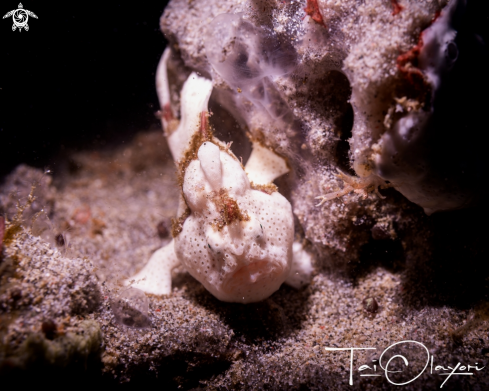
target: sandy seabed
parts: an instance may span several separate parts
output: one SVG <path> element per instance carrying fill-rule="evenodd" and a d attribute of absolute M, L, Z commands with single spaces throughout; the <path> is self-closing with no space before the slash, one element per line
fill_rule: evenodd
<path fill-rule="evenodd" d="M 354 278 L 343 278 L 331 272 L 317 270 L 310 285 L 298 291 L 284 285 L 268 299 L 259 303 L 245 305 L 219 302 L 182 269 L 175 270 L 173 293 L 165 297 L 148 296 L 148 313 L 135 312 L 122 322 L 113 315 L 119 310 L 117 299 L 125 291 L 121 282 L 139 270 L 154 250 L 169 242 L 170 219 L 175 216 L 178 197 L 174 167 L 162 135 L 160 131 L 139 133 L 130 144 L 103 151 L 87 151 L 74 154 L 54 178 L 36 169 L 21 165 L 5 179 L 0 195 L 7 221 L 0 265 L 0 372 L 4 378 L 68 381 L 144 384 L 149 382 L 172 389 L 388 389 L 396 387 L 387 380 L 377 361 L 384 350 L 394 343 L 409 340 L 420 342 L 428 349 L 430 357 L 421 345 L 410 342 L 391 349 L 381 358 L 383 366 L 393 354 L 403 354 L 410 362 L 406 368 L 400 359 L 394 359 L 389 368 L 404 371 L 389 375 L 390 381 L 401 383 L 414 378 L 428 362 L 428 366 L 421 376 L 403 387 L 407 389 L 438 388 L 446 378 L 438 365 L 447 369 L 457 364 L 484 367 L 489 356 L 487 308 L 468 301 L 466 307 L 430 300 L 406 276 L 410 266 L 393 267 L 389 262 L 373 262 Z M 473 376 L 452 375 L 445 384 L 443 389 L 486 389 L 489 382 L 489 369 L 476 370 L 472 367 Z M 34 182 L 36 199 L 24 212 L 21 220 L 15 218 L 17 200 L 24 205 Z M 350 351 L 327 351 L 326 348 L 376 348 L 354 351 L 352 388 L 349 384 Z M 430 271 L 419 268 L 419 282 Z M 146 327 L 128 327 L 123 323 Z M 379 374 L 377 378 L 361 374 Z"/>

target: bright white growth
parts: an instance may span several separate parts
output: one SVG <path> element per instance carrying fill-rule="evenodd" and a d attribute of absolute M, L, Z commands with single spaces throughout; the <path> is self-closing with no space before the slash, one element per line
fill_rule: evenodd
<path fill-rule="evenodd" d="M 161 117 L 162 124 L 164 129 L 167 129 L 169 120 L 168 116 L 174 117 L 171 107 L 170 94 L 169 84 L 167 74 L 167 65 L 171 51 L 169 48 L 166 48 L 161 58 L 157 68 L 156 75 L 156 87 L 157 93 L 159 100 L 160 106 L 163 110 L 168 112 L 163 114 Z"/>
<path fill-rule="evenodd" d="M 171 243 L 156 252 L 145 267 L 130 280 L 136 280 L 134 286 L 148 293 L 159 294 L 171 294 L 171 270 L 180 263 L 217 298 L 224 301 L 246 303 L 259 301 L 271 296 L 288 277 L 292 286 L 299 287 L 309 280 L 311 272 L 310 257 L 302 250 L 296 249 L 297 259 L 293 259 L 294 221 L 290 202 L 277 192 L 270 193 L 252 189 L 250 180 L 259 185 L 266 185 L 288 171 L 287 163 L 280 156 L 256 143 L 245 170 L 235 156 L 216 139 L 208 140 L 207 129 L 207 105 L 212 89 L 212 82 L 192 73 L 185 83 L 181 95 L 181 109 L 182 117 L 177 129 L 167 136 L 170 149 L 176 163 L 185 168 L 182 190 L 184 196 L 181 200 L 179 210 L 180 215 L 188 208 L 191 212 L 186 218 L 179 233 Z M 185 162 L 183 158 L 193 145 L 192 141 L 199 131 L 204 140 L 196 152 L 197 159 Z M 159 97 L 165 102 L 167 84 L 165 74 L 162 70 L 159 76 L 163 90 Z M 289 278 L 291 267 L 295 274 Z M 164 54 L 162 61 L 168 60 Z M 163 65 L 160 69 L 167 70 Z"/>
<path fill-rule="evenodd" d="M 212 91 L 212 83 L 210 80 L 200 77 L 194 72 L 188 78 L 184 84 L 181 94 L 181 120 L 177 129 L 166 137 L 174 160 L 178 163 L 189 146 L 189 143 L 192 137 L 199 129 L 201 121 L 201 113 L 206 112 L 209 98 Z"/>
<path fill-rule="evenodd" d="M 276 178 L 290 171 L 289 170 L 284 159 L 276 154 L 272 151 L 264 147 L 257 142 L 253 142 L 253 150 L 246 165 L 245 170 L 248 175 L 249 180 L 256 184 L 267 184 L 272 182 Z"/>
<path fill-rule="evenodd" d="M 201 164 L 202 169 L 208 182 L 213 190 L 218 191 L 221 187 L 222 177 L 222 173 L 220 157 L 220 152 L 219 147 L 214 144 L 210 142 L 204 142 L 199 149 L 198 154 L 198 158 Z"/>
<path fill-rule="evenodd" d="M 223 301 L 248 303 L 265 299 L 278 289 L 287 277 L 292 263 L 293 217 L 290 203 L 276 191 L 270 195 L 251 188 L 248 178 L 238 161 L 226 152 L 220 151 L 220 159 L 222 163 L 222 188 L 216 192 L 207 178 L 203 162 L 200 158 L 202 149 L 209 148 L 203 144 L 198 151 L 199 160 L 192 161 L 186 171 L 183 189 L 184 195 L 192 212 L 185 222 L 182 232 L 175 238 L 175 252 L 189 273 L 202 283 L 214 296 Z"/>
<path fill-rule="evenodd" d="M 179 263 L 174 251 L 174 242 L 173 240 L 166 246 L 161 248 L 155 252 L 142 270 L 134 276 L 128 282 L 135 281 L 131 285 L 132 287 L 140 289 L 144 292 L 159 295 L 170 294 L 172 285 L 171 280 L 171 272 Z"/>

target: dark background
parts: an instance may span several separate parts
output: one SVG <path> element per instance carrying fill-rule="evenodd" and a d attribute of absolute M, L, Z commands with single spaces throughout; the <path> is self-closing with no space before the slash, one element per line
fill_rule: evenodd
<path fill-rule="evenodd" d="M 29 31 L 12 31 L 12 17 L 0 20 L 0 179 L 21 162 L 41 168 L 49 167 L 56 172 L 56 160 L 70 150 L 105 146 L 129 140 L 137 132 L 160 124 L 154 114 L 159 108 L 155 88 L 154 77 L 157 64 L 167 42 L 159 29 L 159 19 L 168 1 L 137 3 L 101 2 L 96 5 L 79 2 L 43 2 L 26 0 L 22 3 L 24 8 L 35 13 L 39 19 L 29 17 Z M 0 11 L 1 16 L 18 7 L 18 0 L 9 0 L 1 2 Z"/>

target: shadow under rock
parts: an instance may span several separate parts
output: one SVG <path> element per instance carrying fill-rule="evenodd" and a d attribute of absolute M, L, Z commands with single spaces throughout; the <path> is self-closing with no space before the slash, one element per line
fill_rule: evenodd
<path fill-rule="evenodd" d="M 388 188 L 382 192 L 393 205 L 401 205 L 400 211 L 393 224 L 399 237 L 395 239 L 379 238 L 379 233 L 374 233 L 371 226 L 371 237 L 360 249 L 359 262 L 350 264 L 346 271 L 346 278 L 355 284 L 358 280 L 379 267 L 402 275 L 402 288 L 400 292 L 400 298 L 404 305 L 417 308 L 425 306 L 437 306 L 446 305 L 464 309 L 470 308 L 484 301 L 489 301 L 489 244 L 486 239 L 489 233 L 489 209 L 484 207 L 485 203 L 481 202 L 478 207 L 436 213 L 427 217 L 420 208 L 404 199 L 400 193 Z"/>
<path fill-rule="evenodd" d="M 428 218 L 420 207 L 410 202 L 398 192 L 392 188 L 379 190 L 385 198 L 383 202 L 386 207 L 386 216 L 390 218 L 391 225 L 384 223 L 376 216 L 363 211 L 364 215 L 352 224 L 364 226 L 363 231 L 358 230 L 355 240 L 362 243 L 357 249 L 353 246 L 349 253 L 350 257 L 347 265 L 337 265 L 337 270 L 331 269 L 332 275 L 337 274 L 355 284 L 378 268 L 382 268 L 392 273 L 400 273 L 405 270 L 409 256 L 409 248 L 406 243 L 417 242 L 410 239 L 414 232 L 418 232 L 426 226 Z M 392 238 L 392 229 L 395 233 L 395 238 Z M 345 258 L 343 253 L 338 258 Z"/>
<path fill-rule="evenodd" d="M 418 307 L 422 305 L 448 305 L 464 309 L 471 307 L 480 302 L 489 300 L 489 255 L 487 237 L 488 232 L 489 210 L 485 208 L 472 208 L 463 210 L 453 211 L 434 214 L 430 218 L 431 227 L 430 238 L 431 245 L 424 257 L 418 256 L 408 262 L 404 280 L 403 299 L 406 304 Z"/>
<path fill-rule="evenodd" d="M 381 267 L 392 273 L 397 273 L 402 271 L 405 267 L 405 255 L 401 240 L 397 239 L 387 239 L 375 240 L 372 237 L 360 250 L 360 262 L 354 266 L 352 273 L 356 280 L 360 276 L 364 276 L 372 272 L 379 267 Z"/>
<path fill-rule="evenodd" d="M 179 287 L 186 286 L 186 296 L 197 304 L 220 316 L 223 322 L 231 328 L 239 340 L 244 343 L 249 343 L 274 340 L 285 337 L 301 327 L 301 323 L 305 320 L 309 308 L 308 303 L 310 291 L 308 287 L 298 290 L 283 284 L 280 289 L 269 298 L 261 302 L 245 304 L 221 302 L 210 294 L 201 284 L 188 274 L 181 274 L 174 279 L 174 286 Z"/>

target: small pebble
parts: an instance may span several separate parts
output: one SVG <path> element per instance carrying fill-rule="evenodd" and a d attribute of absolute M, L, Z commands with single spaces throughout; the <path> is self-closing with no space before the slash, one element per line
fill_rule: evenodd
<path fill-rule="evenodd" d="M 366 311 L 371 313 L 375 313 L 377 312 L 379 307 L 377 302 L 375 298 L 371 297 L 369 297 L 363 300 L 363 306 Z"/>
<path fill-rule="evenodd" d="M 48 319 L 43 322 L 41 327 L 42 331 L 47 339 L 52 340 L 53 340 L 57 333 L 57 327 L 54 321 L 50 319 Z"/>
<path fill-rule="evenodd" d="M 56 244 L 59 246 L 63 246 L 65 245 L 65 241 L 63 236 L 62 234 L 58 234 L 57 236 L 56 234 L 55 241 L 56 239 Z"/>

